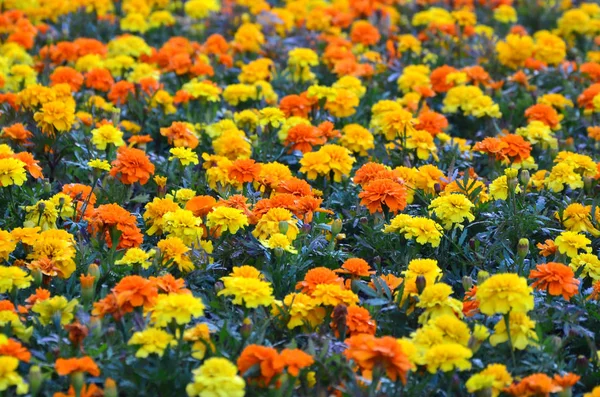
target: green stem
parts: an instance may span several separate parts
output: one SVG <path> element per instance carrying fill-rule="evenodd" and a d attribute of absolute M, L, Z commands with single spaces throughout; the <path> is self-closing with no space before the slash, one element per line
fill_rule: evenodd
<path fill-rule="evenodd" d="M 509 316 L 510 312 L 503 315 L 504 317 L 505 324 L 507 335 L 513 366 L 513 370 L 517 367 L 515 355 L 512 340 L 510 326 L 510 321 Z"/>

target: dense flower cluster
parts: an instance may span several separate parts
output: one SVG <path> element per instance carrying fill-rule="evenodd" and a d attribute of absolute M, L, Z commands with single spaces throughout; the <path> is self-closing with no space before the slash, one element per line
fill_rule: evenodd
<path fill-rule="evenodd" d="M 217 397 L 270 396 L 501 396 L 600 396 L 600 207 L 600 6 L 597 1 L 552 0 L 105 0 L 56 2 L 7 0 L 0 2 L 0 338 L 0 395 L 111 397 L 144 395 Z"/>

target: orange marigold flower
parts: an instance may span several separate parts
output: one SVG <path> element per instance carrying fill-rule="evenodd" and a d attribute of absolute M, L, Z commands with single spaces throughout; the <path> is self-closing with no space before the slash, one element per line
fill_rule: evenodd
<path fill-rule="evenodd" d="M 106 92 L 110 90 L 113 85 L 115 85 L 114 79 L 108 69 L 100 68 L 96 68 L 91 70 L 85 74 L 85 84 L 87 88 L 91 88 L 102 92 Z"/>
<path fill-rule="evenodd" d="M 504 390 L 507 393 L 517 397 L 530 396 L 549 396 L 550 393 L 555 393 L 561 390 L 561 387 L 554 383 L 552 378 L 542 373 L 537 373 L 524 378 L 518 383 L 510 386 Z"/>
<path fill-rule="evenodd" d="M 358 20 L 352 24 L 352 27 L 350 33 L 350 38 L 353 43 L 359 43 L 368 46 L 377 44 L 381 38 L 379 31 L 377 28 L 367 21 L 363 20 Z"/>
<path fill-rule="evenodd" d="M 27 303 L 27 307 L 31 307 L 37 302 L 45 300 L 50 298 L 51 296 L 51 292 L 43 288 L 37 288 L 34 294 L 32 294 L 24 301 Z"/>
<path fill-rule="evenodd" d="M 290 153 L 296 150 L 305 153 L 312 151 L 313 146 L 325 144 L 326 140 L 323 136 L 321 130 L 311 125 L 299 124 L 290 129 L 287 137 L 283 143 L 287 146 L 291 146 L 289 151 Z"/>
<path fill-rule="evenodd" d="M 536 281 L 530 286 L 539 290 L 547 290 L 550 295 L 555 296 L 562 295 L 565 300 L 568 300 L 578 292 L 578 287 L 581 282 L 574 277 L 574 272 L 570 267 L 560 263 L 552 262 L 547 262 L 549 263 L 537 265 L 535 270 L 531 270 L 528 278 Z"/>
<path fill-rule="evenodd" d="M 463 314 L 467 317 L 472 317 L 478 312 L 479 308 L 479 302 L 476 298 L 477 286 L 473 285 L 467 292 L 466 290 L 463 301 L 463 310 L 462 308 Z"/>
<path fill-rule="evenodd" d="M 28 349 L 23 346 L 19 341 L 9 338 L 5 344 L 0 345 L 0 355 L 5 356 L 11 356 L 16 358 L 24 362 L 29 363 L 31 358 L 31 354 Z"/>
<path fill-rule="evenodd" d="M 555 384 L 559 385 L 561 388 L 566 389 L 570 388 L 573 386 L 579 381 L 581 377 L 580 376 L 573 373 L 567 373 L 563 375 L 561 375 L 555 374 L 553 378 Z"/>
<path fill-rule="evenodd" d="M 597 84 L 593 84 L 581 93 L 578 98 L 578 103 L 580 107 L 587 109 L 594 109 L 593 99 L 596 95 L 600 94 L 600 83 L 595 83 Z"/>
<path fill-rule="evenodd" d="M 580 65 L 580 72 L 585 75 L 589 76 L 594 82 L 600 82 L 600 65 L 599 63 L 591 62 L 587 62 Z"/>
<path fill-rule="evenodd" d="M 525 114 L 529 122 L 534 121 L 540 121 L 552 128 L 557 128 L 560 124 L 560 119 L 559 115 L 556 110 L 552 106 L 545 104 L 535 104 L 526 109 Z"/>
<path fill-rule="evenodd" d="M 294 377 L 298 377 L 301 369 L 306 368 L 313 364 L 314 360 L 312 356 L 306 353 L 299 349 L 285 349 L 281 351 L 280 356 L 284 363 L 287 368 L 288 373 Z"/>
<path fill-rule="evenodd" d="M 80 88 L 83 83 L 84 79 L 83 75 L 76 70 L 70 67 L 66 66 L 60 66 L 55 68 L 50 77 L 51 86 L 64 83 L 68 84 L 73 92 L 77 92 Z"/>
<path fill-rule="evenodd" d="M 154 283 L 160 292 L 168 294 L 171 293 L 191 293 L 185 286 L 185 280 L 180 278 L 176 278 L 168 273 L 158 277 L 150 277 L 150 281 Z"/>
<path fill-rule="evenodd" d="M 95 209 L 90 219 L 90 229 L 93 235 L 100 234 L 104 239 L 109 247 L 112 247 L 111 229 L 116 227 L 121 233 L 117 247 L 117 249 L 130 248 L 138 247 L 143 241 L 143 235 L 137 225 L 137 221 L 136 217 L 117 204 L 104 204 Z"/>
<path fill-rule="evenodd" d="M 477 142 L 473 147 L 473 151 L 478 151 L 486 153 L 491 156 L 495 156 L 496 160 L 503 160 L 507 158 L 504 152 L 508 147 L 508 143 L 505 142 L 498 138 L 492 137 L 485 137 L 481 142 Z"/>
<path fill-rule="evenodd" d="M 228 168 L 228 174 L 230 178 L 235 180 L 241 183 L 250 182 L 254 181 L 259 175 L 261 168 L 261 164 L 256 162 L 251 159 L 236 159 Z"/>
<path fill-rule="evenodd" d="M 512 162 L 516 163 L 520 163 L 527 159 L 530 155 L 531 149 L 531 144 L 519 135 L 512 134 L 508 134 L 501 137 L 500 140 L 508 145 L 502 151 L 503 154 L 509 158 Z"/>
<path fill-rule="evenodd" d="M 372 318 L 370 312 L 366 309 L 356 305 L 347 306 L 347 310 L 345 318 L 345 322 L 346 332 L 351 336 L 361 334 L 375 335 L 376 329 L 376 322 Z M 337 329 L 337 323 L 332 320 L 331 326 L 334 330 L 337 337 L 339 337 L 339 329 Z"/>
<path fill-rule="evenodd" d="M 385 283 L 392 293 L 395 290 L 401 285 L 404 280 L 402 277 L 398 277 L 390 273 L 391 274 L 387 274 L 379 276 L 379 279 Z M 375 283 L 372 281 L 368 284 L 371 289 L 376 289 Z"/>
<path fill-rule="evenodd" d="M 195 149 L 198 146 L 199 142 L 198 138 L 195 133 L 192 129 L 190 123 L 180 122 L 174 122 L 168 127 L 164 128 L 160 128 L 160 135 L 167 137 L 168 143 L 177 147 L 187 147 L 191 149 Z"/>
<path fill-rule="evenodd" d="M 595 282 L 592 287 L 592 291 L 588 297 L 587 296 L 587 300 L 600 300 L 600 280 L 599 280 Z"/>
<path fill-rule="evenodd" d="M 185 205 L 185 209 L 189 210 L 193 212 L 194 216 L 203 218 L 209 213 L 210 213 L 217 203 L 216 199 L 211 196 L 205 195 L 196 196 L 189 200 Z"/>
<path fill-rule="evenodd" d="M 286 117 L 296 116 L 304 118 L 307 118 L 311 108 L 311 104 L 307 98 L 297 95 L 289 95 L 282 98 L 279 105 L 280 110 L 284 113 Z"/>
<path fill-rule="evenodd" d="M 55 365 L 56 372 L 61 376 L 69 375 L 73 373 L 81 372 L 85 372 L 91 375 L 96 377 L 100 375 L 100 370 L 97 365 L 92 358 L 88 356 L 85 356 L 80 358 L 72 358 L 66 359 L 60 358 L 56 360 Z"/>
<path fill-rule="evenodd" d="M 92 315 L 97 316 L 103 318 L 107 315 L 112 315 L 115 320 L 118 321 L 121 319 L 124 313 L 121 309 L 117 302 L 116 294 L 110 292 L 106 297 L 96 302 L 94 302 L 93 306 Z"/>
<path fill-rule="evenodd" d="M 298 282 L 296 285 L 296 289 L 302 292 L 311 295 L 315 289 L 317 285 L 324 284 L 335 284 L 343 287 L 343 279 L 337 275 L 334 271 L 324 267 L 318 267 L 312 269 L 307 272 L 305 276 L 303 281 Z"/>
<path fill-rule="evenodd" d="M 21 153 L 16 153 L 13 157 L 25 163 L 25 167 L 31 176 L 35 178 L 43 178 L 42 169 L 39 165 L 39 161 L 35 160 L 32 154 L 28 152 L 19 152 Z"/>
<path fill-rule="evenodd" d="M 143 185 L 146 184 L 152 174 L 154 175 L 155 167 L 150 160 L 144 151 L 134 148 L 129 148 L 125 146 L 121 146 L 118 150 L 116 160 L 112 161 L 112 166 L 110 173 L 113 177 L 118 177 L 123 184 L 132 184 L 138 182 Z"/>
<path fill-rule="evenodd" d="M 423 110 L 417 118 L 418 121 L 416 125 L 414 126 L 416 130 L 423 130 L 427 131 L 434 136 L 438 134 L 443 132 L 449 125 L 447 118 L 442 114 L 429 110 Z"/>
<path fill-rule="evenodd" d="M 455 68 L 448 65 L 444 65 L 435 69 L 431 72 L 430 77 L 431 83 L 433 90 L 439 93 L 447 92 L 450 88 L 454 87 L 454 82 L 448 82 L 447 78 L 449 74 L 460 72 Z"/>
<path fill-rule="evenodd" d="M 2 136 L 6 137 L 18 143 L 28 143 L 29 139 L 34 135 L 21 123 L 16 123 L 9 126 L 4 127 L 1 131 L 2 131 Z"/>
<path fill-rule="evenodd" d="M 276 189 L 276 193 L 284 193 L 291 194 L 295 196 L 308 196 L 312 195 L 312 188 L 310 184 L 305 180 L 294 177 L 282 181 L 278 185 Z"/>
<path fill-rule="evenodd" d="M 123 277 L 113 290 L 116 295 L 117 304 L 126 312 L 132 311 L 134 307 L 150 307 L 154 302 L 158 294 L 158 292 L 156 284 L 149 280 L 137 275 Z"/>
<path fill-rule="evenodd" d="M 132 83 L 125 80 L 122 80 L 112 85 L 107 95 L 108 99 L 116 105 L 124 105 L 127 103 L 129 95 L 135 95 L 135 85 Z"/>
<path fill-rule="evenodd" d="M 555 254 L 557 250 L 557 246 L 555 245 L 554 241 L 550 239 L 546 239 L 544 243 L 537 243 L 536 247 L 540 250 L 540 255 L 547 257 Z"/>
<path fill-rule="evenodd" d="M 335 273 L 348 274 L 354 277 L 368 277 L 376 272 L 372 270 L 369 265 L 366 261 L 360 258 L 350 258 L 345 261 L 342 265 L 340 269 L 335 270 Z"/>
<path fill-rule="evenodd" d="M 387 168 L 381 163 L 369 162 L 360 167 L 356 172 L 354 177 L 353 182 L 363 187 L 369 183 L 377 179 L 394 179 L 394 173 L 391 169 Z"/>
<path fill-rule="evenodd" d="M 346 339 L 347 348 L 344 352 L 345 356 L 357 364 L 365 378 L 371 379 L 373 370 L 376 366 L 380 366 L 384 368 L 388 377 L 395 382 L 399 377 L 404 385 L 407 379 L 407 374 L 411 367 L 411 364 L 401 348 L 395 337 L 385 336 L 380 338 L 367 334 L 359 334 Z"/>
<path fill-rule="evenodd" d="M 383 212 L 383 204 L 388 209 L 393 212 L 401 211 L 407 206 L 407 191 L 404 184 L 390 179 L 377 179 L 367 184 L 359 195 L 361 199 L 360 204 L 366 206 L 371 214 L 377 212 Z"/>
<path fill-rule="evenodd" d="M 265 386 L 269 385 L 274 377 L 282 373 L 285 363 L 276 350 L 270 347 L 253 344 L 247 346 L 242 352 L 236 363 L 241 374 L 244 375 L 248 370 L 256 365 L 260 366 L 260 377 L 250 379 L 258 382 L 260 386 Z"/>
<path fill-rule="evenodd" d="M 74 346 L 81 346 L 82 341 L 88 336 L 89 332 L 88 327 L 82 324 L 77 321 L 73 322 L 73 323 L 65 325 L 65 329 L 68 333 L 69 340 L 73 343 Z"/>

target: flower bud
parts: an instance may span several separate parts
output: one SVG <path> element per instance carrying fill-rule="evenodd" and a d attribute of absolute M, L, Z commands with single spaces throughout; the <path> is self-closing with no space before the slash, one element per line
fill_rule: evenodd
<path fill-rule="evenodd" d="M 560 350 L 562 346 L 562 339 L 558 336 L 555 335 L 551 337 L 551 342 L 553 346 L 554 346 L 556 350 Z"/>
<path fill-rule="evenodd" d="M 442 190 L 442 188 L 440 184 L 438 183 L 437 182 L 434 186 L 434 190 L 436 194 L 439 194 Z"/>
<path fill-rule="evenodd" d="M 280 247 L 276 247 L 274 250 L 275 257 L 280 258 L 282 257 L 285 251 Z"/>
<path fill-rule="evenodd" d="M 531 178 L 530 174 L 528 170 L 521 170 L 520 176 L 520 180 L 521 182 L 524 186 L 528 186 L 529 183 Z"/>
<path fill-rule="evenodd" d="M 246 339 L 250 336 L 253 328 L 253 324 L 252 320 L 248 317 L 247 317 L 243 320 L 243 324 L 240 328 L 240 332 L 243 338 Z"/>
<path fill-rule="evenodd" d="M 43 278 L 43 274 L 39 268 L 32 268 L 31 271 L 31 276 L 33 277 L 34 283 L 36 286 L 40 286 L 42 284 Z"/>
<path fill-rule="evenodd" d="M 279 225 L 279 232 L 282 234 L 287 235 L 288 229 L 289 229 L 289 225 L 287 221 L 280 221 L 278 227 Z"/>
<path fill-rule="evenodd" d="M 118 391 L 116 383 L 112 378 L 106 378 L 104 386 L 104 396 L 107 397 L 117 397 L 118 395 Z"/>
<path fill-rule="evenodd" d="M 520 258 L 524 258 L 528 255 L 529 251 L 529 240 L 526 238 L 521 238 L 518 243 L 517 248 L 517 253 Z"/>
<path fill-rule="evenodd" d="M 40 389 L 43 382 L 43 376 L 40 367 L 34 364 L 30 369 L 28 378 L 29 382 L 30 392 L 32 396 L 36 396 Z"/>
<path fill-rule="evenodd" d="M 85 378 L 83 372 L 79 371 L 75 371 L 77 372 L 72 373 L 70 378 L 71 380 L 71 385 L 73 386 L 75 393 L 76 397 L 81 395 L 81 391 L 83 387 L 85 382 Z"/>
<path fill-rule="evenodd" d="M 95 283 L 95 276 L 89 275 L 82 275 L 80 276 L 81 292 L 82 299 L 84 303 L 89 303 L 93 301 L 95 289 L 94 287 Z"/>
<path fill-rule="evenodd" d="M 342 229 L 343 224 L 341 220 L 339 219 L 335 219 L 332 224 L 331 227 L 331 232 L 334 236 L 340 233 Z"/>
<path fill-rule="evenodd" d="M 592 193 L 593 185 L 593 178 L 587 177 L 587 176 L 583 178 L 584 182 L 584 188 L 585 192 L 589 194 Z"/>
<path fill-rule="evenodd" d="M 416 285 L 419 296 L 422 293 L 426 286 L 426 280 L 424 276 L 422 275 L 418 275 L 416 279 Z"/>
<path fill-rule="evenodd" d="M 469 291 L 472 288 L 473 284 L 473 279 L 469 276 L 464 276 L 462 279 L 462 281 L 463 287 L 465 291 Z"/>
<path fill-rule="evenodd" d="M 217 293 L 221 291 L 225 288 L 223 282 L 219 281 L 217 281 L 214 285 L 215 292 Z"/>
<path fill-rule="evenodd" d="M 101 274 L 99 266 L 95 263 L 93 263 L 88 266 L 88 274 L 89 276 L 93 276 L 95 280 L 98 280 L 100 278 Z"/>
<path fill-rule="evenodd" d="M 556 395 L 559 397 L 572 397 L 573 393 L 572 392 L 572 387 L 569 387 L 565 388 Z"/>
<path fill-rule="evenodd" d="M 481 284 L 490 277 L 490 275 L 488 272 L 481 270 L 483 271 L 479 271 L 477 275 L 477 282 L 479 286 Z"/>
<path fill-rule="evenodd" d="M 575 364 L 579 372 L 585 371 L 587 370 L 589 365 L 589 361 L 588 358 L 582 355 L 581 355 L 577 357 Z"/>
<path fill-rule="evenodd" d="M 52 189 L 52 186 L 48 178 L 44 179 L 43 188 L 45 193 L 51 193 Z"/>

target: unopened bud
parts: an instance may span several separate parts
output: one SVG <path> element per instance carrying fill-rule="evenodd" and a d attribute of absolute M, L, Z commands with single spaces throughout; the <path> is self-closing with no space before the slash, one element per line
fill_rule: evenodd
<path fill-rule="evenodd" d="M 582 355 L 581 355 L 577 357 L 575 364 L 578 371 L 579 372 L 587 371 L 588 370 L 589 362 L 588 358 Z"/>
<path fill-rule="evenodd" d="M 95 263 L 93 263 L 88 266 L 88 274 L 89 276 L 93 276 L 95 280 L 99 280 L 101 274 L 99 266 Z"/>
<path fill-rule="evenodd" d="M 36 286 L 40 286 L 42 284 L 43 278 L 43 274 L 39 268 L 32 268 L 31 271 L 31 275 L 34 281 L 34 283 Z"/>
<path fill-rule="evenodd" d="M 584 177 L 584 189 L 587 194 L 591 193 L 593 188 L 593 178 L 588 177 Z"/>
<path fill-rule="evenodd" d="M 79 371 L 78 371 L 71 374 L 71 384 L 73 387 L 76 396 L 80 396 L 85 382 L 85 380 L 83 372 Z"/>
<path fill-rule="evenodd" d="M 43 376 L 40 367 L 35 365 L 30 368 L 28 380 L 29 382 L 30 392 L 32 396 L 36 396 L 40 390 L 43 382 Z"/>
<path fill-rule="evenodd" d="M 42 213 L 45 211 L 46 205 L 44 202 L 39 202 L 38 205 L 38 210 L 41 214 Z"/>
<path fill-rule="evenodd" d="M 95 277 L 91 275 L 86 275 L 88 276 L 82 274 L 80 277 L 81 290 L 81 294 L 83 302 L 88 303 L 92 302 L 94 297 L 95 287 L 94 289 L 95 283 L 94 284 Z"/>
<path fill-rule="evenodd" d="M 465 291 L 469 291 L 472 287 L 473 285 L 473 281 L 471 277 L 469 276 L 464 276 L 462 279 L 462 281 L 463 287 Z"/>
<path fill-rule="evenodd" d="M 569 387 L 565 388 L 556 395 L 559 397 L 572 397 L 573 393 L 572 392 L 572 387 Z"/>
<path fill-rule="evenodd" d="M 225 288 L 223 282 L 219 281 L 217 281 L 214 285 L 215 292 L 217 292 L 217 293 L 221 291 Z"/>
<path fill-rule="evenodd" d="M 551 342 L 553 346 L 554 346 L 556 350 L 560 350 L 562 346 L 562 339 L 558 336 L 555 335 L 551 337 Z"/>
<path fill-rule="evenodd" d="M 362 217 L 359 219 L 360 223 L 364 225 L 368 223 L 368 218 L 366 217 Z"/>
<path fill-rule="evenodd" d="M 477 275 L 477 279 L 478 285 L 480 285 L 491 276 L 490 275 L 488 272 L 481 270 L 483 271 L 479 271 Z"/>
<path fill-rule="evenodd" d="M 49 179 L 45 179 L 43 184 L 43 188 L 45 193 L 50 193 L 52 190 L 52 186 L 50 182 L 49 183 Z"/>
<path fill-rule="evenodd" d="M 521 170 L 520 176 L 520 180 L 521 182 L 524 186 L 528 186 L 529 183 L 531 178 L 529 171 L 524 169 L 525 170 Z"/>
<path fill-rule="evenodd" d="M 285 251 L 281 247 L 277 247 L 274 249 L 274 253 L 277 258 L 281 258 L 283 255 Z"/>
<path fill-rule="evenodd" d="M 416 285 L 419 296 L 422 293 L 426 286 L 426 280 L 424 276 L 423 275 L 419 275 L 416 279 Z"/>
<path fill-rule="evenodd" d="M 289 229 L 289 225 L 287 221 L 280 221 L 279 224 L 279 232 L 282 234 L 287 235 L 288 229 Z"/>
<path fill-rule="evenodd" d="M 112 378 L 106 378 L 104 386 L 104 397 L 117 397 L 118 395 L 118 391 L 116 383 Z"/>
<path fill-rule="evenodd" d="M 436 194 L 439 194 L 442 190 L 442 188 L 440 184 L 438 183 L 437 182 L 434 186 L 434 190 Z"/>
<path fill-rule="evenodd" d="M 517 252 L 520 258 L 525 258 L 529 252 L 529 240 L 526 238 L 521 238 L 518 243 L 517 248 Z"/>
<path fill-rule="evenodd" d="M 339 219 L 335 219 L 332 224 L 331 227 L 331 233 L 335 236 L 341 232 L 343 224 L 341 220 Z"/>
<path fill-rule="evenodd" d="M 240 328 L 240 332 L 243 338 L 247 339 L 251 334 L 253 328 L 253 324 L 252 320 L 248 317 L 247 317 L 243 320 L 243 324 Z"/>

